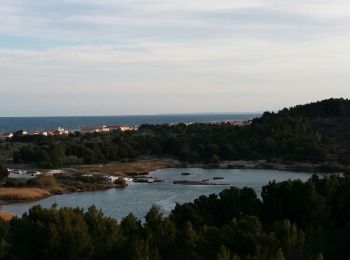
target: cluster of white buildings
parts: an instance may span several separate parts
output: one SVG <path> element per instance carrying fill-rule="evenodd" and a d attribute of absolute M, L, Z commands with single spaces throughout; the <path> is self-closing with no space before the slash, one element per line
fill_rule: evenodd
<path fill-rule="evenodd" d="M 123 131 L 121 132 L 128 131 L 133 131 L 138 130 L 138 127 L 136 126 L 123 125 L 111 126 L 103 125 L 103 126 L 95 128 L 93 127 L 86 127 L 82 128 L 77 132 L 86 133 L 106 133 L 114 131 Z"/>
<path fill-rule="evenodd" d="M 252 122 L 252 120 L 239 120 L 235 121 L 230 121 L 226 122 L 232 124 L 230 125 L 239 126 L 246 126 L 251 124 Z"/>
<path fill-rule="evenodd" d="M 131 183 L 132 181 L 133 183 L 133 178 L 125 177 L 110 175 L 109 176 L 105 176 L 105 179 L 109 182 L 113 184 L 114 182 L 119 180 L 123 181 L 127 184 Z"/>
<path fill-rule="evenodd" d="M 228 120 L 224 121 L 216 121 L 206 122 L 206 124 L 214 125 L 223 124 L 230 124 L 236 126 L 246 126 L 251 124 L 252 122 L 252 120 Z M 181 124 L 185 124 L 187 126 L 192 125 L 197 123 L 191 122 L 186 122 L 184 123 L 169 123 L 170 126 L 175 126 Z"/>
<path fill-rule="evenodd" d="M 71 132 L 61 127 L 56 128 L 58 129 L 50 129 L 42 131 L 35 131 L 31 132 L 31 133 L 26 130 L 19 130 L 15 132 L 6 132 L 1 134 L 0 136 L 0 140 L 5 140 L 11 138 L 15 135 L 21 136 L 30 135 L 54 136 L 61 135 L 67 135 Z M 121 125 L 119 126 L 110 126 L 104 125 L 100 127 L 86 127 L 82 128 L 79 130 L 77 132 L 84 133 L 106 133 L 111 132 L 117 130 L 124 132 L 125 131 L 134 131 L 138 129 L 138 127 L 136 126 Z M 72 132 L 76 132 L 76 131 L 70 131 Z"/>
<path fill-rule="evenodd" d="M 9 171 L 9 178 L 18 179 L 27 179 L 36 177 L 43 174 L 42 173 L 42 172 L 35 170 L 28 170 L 12 169 L 8 169 Z"/>
<path fill-rule="evenodd" d="M 8 132 L 0 134 L 0 140 L 5 140 L 11 138 L 15 135 L 23 136 L 28 135 L 39 135 L 46 136 L 63 135 L 67 135 L 71 132 L 61 127 L 56 128 L 58 129 L 50 129 L 42 131 L 34 131 L 30 133 L 25 130 L 21 130 L 14 132 Z M 88 133 L 108 133 L 114 131 L 134 131 L 138 130 L 138 126 L 121 125 L 111 126 L 103 125 L 99 127 L 86 127 L 82 128 L 77 131 L 70 131 L 73 132 L 79 132 L 83 134 Z M 228 123 L 237 126 L 243 126 L 251 124 L 251 120 L 235 120 L 237 121 L 213 122 L 208 123 L 211 124 L 215 124 Z M 177 123 L 169 123 L 170 126 L 179 124 Z M 187 125 L 191 125 L 193 123 L 184 123 Z"/>
<path fill-rule="evenodd" d="M 6 140 L 4 139 L 12 138 L 13 137 L 13 133 L 11 132 L 7 132 L 2 134 L 1 135 L 0 139 Z"/>
<path fill-rule="evenodd" d="M 26 130 L 19 130 L 15 132 L 7 132 L 3 133 L 0 135 L 0 139 L 6 140 L 5 139 L 11 138 L 15 135 L 19 136 L 34 135 L 52 136 L 55 135 L 68 135 L 69 133 L 69 131 L 61 127 L 56 128 L 58 129 L 49 130 L 45 130 L 41 132 L 37 131 L 29 132 Z"/>

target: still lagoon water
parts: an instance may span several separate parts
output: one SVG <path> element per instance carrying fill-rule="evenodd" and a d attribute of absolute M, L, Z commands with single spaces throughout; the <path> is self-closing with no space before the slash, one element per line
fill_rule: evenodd
<path fill-rule="evenodd" d="M 263 186 L 274 180 L 278 182 L 290 179 L 299 179 L 306 182 L 312 175 L 311 173 L 268 170 L 257 170 L 247 169 L 243 170 L 235 169 L 206 169 L 192 168 L 188 169 L 172 168 L 153 171 L 150 175 L 164 181 L 159 183 L 131 183 L 127 188 L 119 189 L 112 189 L 103 191 L 74 193 L 54 196 L 38 201 L 8 205 L 4 205 L 2 209 L 10 212 L 16 215 L 20 215 L 24 213 L 33 206 L 39 204 L 45 207 L 49 207 L 55 203 L 62 207 L 64 206 L 86 208 L 94 204 L 95 206 L 103 211 L 105 215 L 116 218 L 119 220 L 131 212 L 142 220 L 152 205 L 158 205 L 163 213 L 168 214 L 174 208 L 176 203 L 190 202 L 201 195 L 208 195 L 214 193 L 218 193 L 224 189 L 233 186 L 241 188 L 247 186 L 253 188 L 259 196 Z M 173 184 L 174 180 L 185 180 L 198 180 L 209 179 L 214 182 L 219 183 L 224 183 L 229 185 L 183 185 Z M 213 181 L 213 177 L 222 177 L 225 179 Z M 190 176 L 181 176 L 182 172 L 189 172 Z"/>

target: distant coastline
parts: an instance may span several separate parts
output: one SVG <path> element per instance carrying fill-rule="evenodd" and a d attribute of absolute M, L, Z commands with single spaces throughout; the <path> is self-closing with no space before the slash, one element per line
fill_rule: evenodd
<path fill-rule="evenodd" d="M 71 130 L 60 127 L 53 129 L 35 130 L 29 131 L 26 129 L 19 129 L 15 131 L 4 132 L 0 133 L 0 140 L 9 140 L 16 136 L 39 136 L 37 135 L 46 136 L 61 136 L 78 133 L 82 134 L 93 133 L 107 133 L 115 131 L 123 131 L 121 132 L 130 131 L 137 131 L 140 125 L 101 125 L 99 126 L 95 126 L 83 127 L 75 130 Z M 216 125 L 217 124 L 230 124 L 234 126 L 245 126 L 251 124 L 252 120 L 248 119 L 244 119 L 242 120 L 236 120 L 214 121 L 206 122 L 206 124 Z M 181 122 L 177 123 L 164 123 L 165 125 L 174 126 L 180 124 L 184 124 L 188 126 L 189 125 L 197 123 L 198 122 L 184 122 L 186 123 Z"/>
<path fill-rule="evenodd" d="M 64 117 L 66 116 L 58 117 L 0 117 L 0 133 L 7 132 L 12 132 L 23 129 L 31 132 L 34 131 L 43 131 L 47 129 L 56 129 L 60 127 L 64 128 L 70 131 L 78 130 L 85 127 L 96 127 L 104 125 L 123 125 L 138 126 L 142 124 L 159 124 L 182 123 L 202 123 L 226 121 L 245 120 L 251 120 L 262 115 L 258 113 L 222 113 L 218 114 L 212 113 L 207 114 L 186 114 L 154 115 L 141 115 L 119 116 L 72 116 Z"/>

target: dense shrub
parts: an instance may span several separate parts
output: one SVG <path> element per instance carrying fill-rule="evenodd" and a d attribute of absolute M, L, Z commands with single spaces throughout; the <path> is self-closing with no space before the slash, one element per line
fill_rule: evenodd
<path fill-rule="evenodd" d="M 65 164 L 74 164 L 83 162 L 87 164 L 132 160 L 141 156 L 170 157 L 186 162 L 217 163 L 223 160 L 250 160 L 265 159 L 269 161 L 330 162 L 323 165 L 320 170 L 330 169 L 332 171 L 343 170 L 345 166 L 349 165 L 350 151 L 350 112 L 350 101 L 342 99 L 330 99 L 324 101 L 282 110 L 277 113 L 265 112 L 262 117 L 254 119 L 251 125 L 238 127 L 228 123 L 216 124 L 195 124 L 187 125 L 183 124 L 171 125 L 141 125 L 138 131 L 116 131 L 106 134 L 93 134 L 43 137 L 39 136 L 16 136 L 10 140 L 14 143 L 25 143 L 13 155 L 13 162 L 18 163 L 35 163 L 40 166 L 50 168 L 59 167 Z"/>
<path fill-rule="evenodd" d="M 48 209 L 36 206 L 19 218 L 15 218 L 9 222 L 0 221 L 0 258 L 5 259 L 182 259 L 321 259 L 348 259 L 350 255 L 349 239 L 350 229 L 350 177 L 331 176 L 321 179 L 315 176 L 305 183 L 299 181 L 273 182 L 263 187 L 262 200 L 258 199 L 254 191 L 249 188 L 229 188 L 216 195 L 202 196 L 190 203 L 178 205 L 168 217 L 161 214 L 157 207 L 152 207 L 147 214 L 143 223 L 131 214 L 127 216 L 119 223 L 114 219 L 107 217 L 93 206 L 86 211 L 78 208 L 60 208 L 55 205 Z"/>

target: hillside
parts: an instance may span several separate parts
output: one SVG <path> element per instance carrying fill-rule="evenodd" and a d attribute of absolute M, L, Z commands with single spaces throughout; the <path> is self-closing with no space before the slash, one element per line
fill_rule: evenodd
<path fill-rule="evenodd" d="M 81 134 L 77 133 L 66 136 L 15 136 L 2 146 L 13 152 L 13 162 L 18 163 L 34 163 L 39 166 L 48 168 L 59 167 L 64 165 L 102 163 L 114 161 L 127 161 L 145 157 L 172 158 L 191 163 L 216 163 L 220 161 L 247 160 L 255 160 L 260 159 L 278 162 L 298 162 L 325 163 L 334 170 L 341 168 L 348 167 L 350 159 L 350 101 L 346 99 L 329 99 L 319 102 L 297 106 L 274 113 L 268 112 L 264 113 L 262 117 L 254 119 L 250 125 L 244 126 L 236 126 L 229 123 L 213 124 L 142 125 L 138 131 L 115 131 L 108 133 Z"/>
<path fill-rule="evenodd" d="M 350 100 L 340 98 L 342 99 L 329 99 L 304 105 L 299 105 L 288 109 L 284 109 L 276 113 L 265 112 L 261 118 L 254 120 L 252 127 L 255 128 L 264 127 L 262 128 L 270 127 L 280 134 L 281 130 L 274 129 L 281 124 L 285 126 L 289 122 L 294 122 L 293 131 L 294 129 L 294 137 L 304 133 L 304 137 L 309 136 L 313 140 L 307 144 L 301 141 L 300 144 L 304 144 L 301 150 L 305 150 L 307 145 L 313 146 L 315 148 L 315 152 L 319 152 L 320 160 L 324 160 L 336 162 L 348 165 L 350 158 L 350 149 Z M 302 152 L 305 159 L 308 158 L 307 154 Z M 315 156 L 313 159 L 317 159 Z"/>

